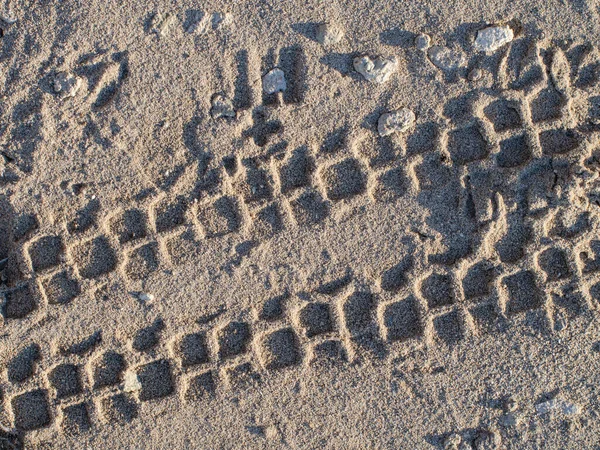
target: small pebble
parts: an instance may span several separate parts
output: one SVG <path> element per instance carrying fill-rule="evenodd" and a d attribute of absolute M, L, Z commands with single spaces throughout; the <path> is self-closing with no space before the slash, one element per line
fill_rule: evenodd
<path fill-rule="evenodd" d="M 508 428 L 518 426 L 521 421 L 520 417 L 516 414 L 511 412 L 512 413 L 507 413 L 501 416 L 499 420 L 500 425 L 503 427 Z"/>
<path fill-rule="evenodd" d="M 390 77 L 398 68 L 398 61 L 396 57 L 387 58 L 380 56 L 372 58 L 366 54 L 355 58 L 353 63 L 354 69 L 364 77 L 367 81 L 381 84 L 387 81 Z"/>
<path fill-rule="evenodd" d="M 127 371 L 124 377 L 124 381 L 123 390 L 125 392 L 133 392 L 141 390 L 142 386 L 136 374 L 133 372 Z"/>
<path fill-rule="evenodd" d="M 396 132 L 402 133 L 408 130 L 414 123 L 416 119 L 414 112 L 407 108 L 401 108 L 403 109 L 382 114 L 378 121 L 378 132 L 380 136 L 386 136 Z"/>
<path fill-rule="evenodd" d="M 493 52 L 513 40 L 514 36 L 512 29 L 508 26 L 492 26 L 478 31 L 474 44 L 474 48 L 478 51 L 489 52 Z"/>
<path fill-rule="evenodd" d="M 468 80 L 474 82 L 480 80 L 483 76 L 483 71 L 479 68 L 475 68 L 471 70 L 468 75 Z"/>
<path fill-rule="evenodd" d="M 581 410 L 579 406 L 560 398 L 555 398 L 535 405 L 535 408 L 538 415 L 543 415 L 549 413 L 553 411 L 559 411 L 568 416 L 573 415 L 579 414 Z"/>
<path fill-rule="evenodd" d="M 60 72 L 55 76 L 53 83 L 53 88 L 55 93 L 58 94 L 59 98 L 64 99 L 75 96 L 79 90 L 82 84 L 82 80 L 80 78 L 70 74 L 66 72 Z"/>
<path fill-rule="evenodd" d="M 462 51 L 440 46 L 432 46 L 428 51 L 428 57 L 433 64 L 440 69 L 449 71 L 462 68 L 466 66 L 466 58 Z"/>
<path fill-rule="evenodd" d="M 330 46 L 336 44 L 340 42 L 344 34 L 342 28 L 332 23 L 326 23 L 318 24 L 316 32 L 316 38 L 318 42 L 325 46 Z"/>
<path fill-rule="evenodd" d="M 138 296 L 139 300 L 143 302 L 150 302 L 154 300 L 154 295 L 149 293 L 140 293 Z"/>
<path fill-rule="evenodd" d="M 430 47 L 431 43 L 431 38 L 429 35 L 425 34 L 419 34 L 415 39 L 415 44 L 416 48 L 422 51 L 425 51 Z"/>
<path fill-rule="evenodd" d="M 228 98 L 220 94 L 217 94 L 213 96 L 211 101 L 212 105 L 210 110 L 210 114 L 213 119 L 224 118 L 235 118 L 236 116 L 232 101 Z"/>
<path fill-rule="evenodd" d="M 287 85 L 284 73 L 280 68 L 274 68 L 266 74 L 263 78 L 263 89 L 266 94 L 270 95 L 278 92 L 282 92 L 286 90 Z"/>

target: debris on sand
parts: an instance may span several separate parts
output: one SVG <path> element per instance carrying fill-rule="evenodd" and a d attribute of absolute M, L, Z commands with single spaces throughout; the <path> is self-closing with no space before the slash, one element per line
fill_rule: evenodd
<path fill-rule="evenodd" d="M 355 57 L 353 64 L 354 69 L 364 77 L 367 81 L 381 84 L 387 81 L 390 77 L 398 68 L 398 61 L 396 57 L 387 58 L 380 56 L 373 58 L 367 55 Z"/>
<path fill-rule="evenodd" d="M 474 44 L 474 48 L 478 51 L 489 52 L 493 52 L 513 40 L 514 36 L 513 30 L 508 26 L 491 26 L 478 31 Z"/>
<path fill-rule="evenodd" d="M 378 132 L 380 136 L 387 136 L 395 132 L 403 133 L 409 129 L 414 123 L 416 119 L 414 112 L 407 108 L 401 108 L 403 109 L 382 114 L 378 121 Z"/>
<path fill-rule="evenodd" d="M 544 415 L 553 412 L 560 412 L 568 416 L 576 415 L 580 413 L 581 409 L 578 405 L 565 400 L 561 398 L 555 398 L 535 405 L 535 408 L 538 415 Z"/>
<path fill-rule="evenodd" d="M 73 75 L 66 72 L 59 72 L 55 77 L 53 81 L 53 86 L 54 92 L 58 95 L 60 99 L 64 99 L 75 96 L 79 90 L 82 84 L 82 80 L 78 77 Z"/>
<path fill-rule="evenodd" d="M 462 51 L 441 46 L 432 46 L 428 51 L 428 56 L 431 62 L 437 67 L 443 70 L 450 71 L 466 67 L 466 58 Z"/>
<path fill-rule="evenodd" d="M 142 386 L 136 373 L 129 371 L 124 375 L 124 379 L 123 392 L 133 392 L 141 390 Z"/>
<path fill-rule="evenodd" d="M 152 18 L 150 25 L 150 31 L 160 36 L 165 36 L 169 33 L 171 26 L 176 22 L 176 18 L 173 14 L 169 13 L 164 14 L 160 13 L 156 13 Z"/>
<path fill-rule="evenodd" d="M 287 85 L 284 73 L 280 68 L 274 68 L 266 74 L 263 78 L 263 89 L 266 94 L 270 95 L 278 92 L 282 92 L 286 90 Z"/>
<path fill-rule="evenodd" d="M 334 45 L 340 42 L 344 34 L 342 28 L 335 24 L 327 22 L 317 25 L 316 36 L 317 41 L 326 47 L 329 46 Z"/>
<path fill-rule="evenodd" d="M 216 94 L 212 96 L 210 114 L 213 119 L 226 118 L 235 118 L 236 114 L 233 105 L 232 101 L 228 98 L 220 94 Z"/>
<path fill-rule="evenodd" d="M 143 293 L 139 293 L 138 298 L 140 301 L 145 302 L 150 302 L 154 300 L 154 295 L 149 293 L 145 293 L 141 292 Z"/>
<path fill-rule="evenodd" d="M 415 45 L 417 49 L 421 51 L 425 51 L 430 47 L 431 43 L 431 38 L 429 35 L 425 34 L 419 34 L 415 39 Z"/>

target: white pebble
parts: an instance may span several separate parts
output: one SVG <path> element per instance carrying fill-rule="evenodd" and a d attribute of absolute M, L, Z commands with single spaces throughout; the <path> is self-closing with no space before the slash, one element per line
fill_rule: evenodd
<path fill-rule="evenodd" d="M 414 123 L 416 119 L 414 112 L 407 108 L 401 108 L 403 109 L 382 114 L 378 121 L 378 132 L 380 136 L 386 136 L 396 132 L 402 133 L 408 130 Z"/>
<path fill-rule="evenodd" d="M 416 48 L 422 51 L 426 50 L 430 47 L 431 43 L 431 38 L 429 35 L 425 34 L 419 34 L 415 39 L 415 44 Z"/>
<path fill-rule="evenodd" d="M 553 411 L 559 411 L 566 415 L 576 415 L 580 413 L 580 407 L 577 405 L 560 398 L 555 398 L 545 402 L 539 403 L 535 406 L 536 411 L 538 415 L 543 415 L 549 413 Z"/>
<path fill-rule="evenodd" d="M 133 372 L 129 371 L 124 375 L 124 379 L 123 392 L 134 392 L 142 389 L 141 381 L 140 383 L 138 376 Z"/>
<path fill-rule="evenodd" d="M 266 74 L 263 78 L 263 89 L 265 93 L 269 95 L 272 94 L 285 91 L 287 87 L 287 85 L 284 73 L 280 68 L 274 68 Z"/>
<path fill-rule="evenodd" d="M 55 77 L 53 81 L 53 88 L 55 93 L 62 99 L 64 99 L 75 96 L 79 90 L 82 84 L 82 80 L 80 78 L 66 72 L 59 72 Z"/>
<path fill-rule="evenodd" d="M 338 26 L 332 23 L 323 23 L 318 25 L 316 32 L 316 38 L 318 42 L 325 46 L 329 46 L 334 45 L 340 42 L 344 34 L 342 29 Z"/>
<path fill-rule="evenodd" d="M 139 300 L 143 302 L 150 302 L 154 300 L 154 295 L 150 293 L 140 293 L 138 296 Z"/>
<path fill-rule="evenodd" d="M 230 99 L 220 94 L 217 94 L 212 97 L 212 105 L 210 110 L 210 114 L 213 119 L 217 119 L 222 117 L 227 118 L 234 118 L 236 115 L 232 102 Z"/>
<path fill-rule="evenodd" d="M 474 44 L 474 48 L 478 51 L 489 52 L 493 52 L 513 40 L 514 36 L 512 29 L 508 26 L 491 26 L 479 31 L 478 32 Z"/>
<path fill-rule="evenodd" d="M 466 66 L 466 59 L 462 51 L 440 46 L 433 46 L 428 51 L 428 56 L 431 62 L 437 67 L 443 70 L 455 70 Z"/>
<path fill-rule="evenodd" d="M 398 68 L 398 61 L 396 57 L 385 58 L 380 56 L 376 57 L 373 59 L 367 55 L 355 57 L 353 64 L 354 69 L 364 77 L 367 81 L 381 84 L 387 81 L 390 77 Z"/>

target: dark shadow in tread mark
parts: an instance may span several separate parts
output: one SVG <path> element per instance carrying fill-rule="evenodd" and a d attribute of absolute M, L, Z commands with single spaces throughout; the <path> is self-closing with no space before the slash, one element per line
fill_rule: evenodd
<path fill-rule="evenodd" d="M 578 133 L 576 131 L 569 129 L 560 129 L 556 130 L 550 130 L 544 131 L 539 134 L 540 143 L 543 153 L 547 155 L 562 154 L 575 150 L 580 144 L 582 140 Z"/>
<path fill-rule="evenodd" d="M 233 102 L 234 108 L 237 110 L 249 109 L 253 103 L 253 98 L 252 91 L 249 80 L 249 59 L 247 50 L 241 50 L 236 53 L 237 73 Z"/>
<path fill-rule="evenodd" d="M 450 132 L 448 138 L 448 149 L 454 163 L 461 165 L 486 158 L 489 154 L 489 150 L 487 144 L 482 135 L 477 125 L 471 125 L 461 129 L 457 129 Z"/>
<path fill-rule="evenodd" d="M 332 154 L 337 152 L 347 146 L 349 129 L 348 125 L 345 125 L 330 132 L 326 135 L 320 148 L 320 152 L 328 154 Z"/>
<path fill-rule="evenodd" d="M 283 93 L 283 101 L 288 104 L 301 103 L 304 99 L 305 93 L 307 89 L 307 66 L 306 57 L 300 44 L 288 47 L 284 48 L 280 51 L 279 58 L 279 63 L 286 76 L 287 88 Z"/>
<path fill-rule="evenodd" d="M 15 419 L 15 425 L 17 429 L 28 431 L 38 429 L 46 426 L 50 424 L 52 420 L 50 412 L 50 408 L 47 391 L 39 389 L 39 390 L 30 391 L 15 397 L 11 401 L 13 412 Z"/>
<path fill-rule="evenodd" d="M 137 374 L 140 383 L 142 387 L 139 396 L 140 400 L 144 401 L 161 398 L 171 395 L 174 390 L 174 384 L 170 365 L 167 360 L 159 360 L 143 365 L 138 369 Z"/>
<path fill-rule="evenodd" d="M 100 110 L 109 104 L 117 95 L 122 85 L 127 79 L 129 75 L 129 66 L 126 52 L 118 52 L 113 55 L 112 59 L 116 62 L 120 63 L 118 74 L 116 79 L 112 81 L 100 91 L 92 107 L 93 110 Z"/>
<path fill-rule="evenodd" d="M 7 378 L 12 383 L 19 383 L 25 381 L 33 375 L 36 363 L 41 357 L 39 344 L 31 344 L 22 350 L 13 358 L 9 362 L 7 366 Z"/>
<path fill-rule="evenodd" d="M 388 291 L 393 291 L 397 290 L 406 284 L 407 280 L 407 272 L 411 270 L 413 266 L 413 258 L 409 256 L 405 258 L 400 262 L 382 273 L 380 283 L 382 289 Z"/>
<path fill-rule="evenodd" d="M 389 341 L 401 341 L 422 336 L 424 331 L 416 301 L 412 296 L 403 300 L 387 305 L 384 310 L 383 317 L 384 325 L 386 332 L 386 339 Z"/>
<path fill-rule="evenodd" d="M 514 136 L 500 142 L 500 151 L 496 156 L 496 161 L 499 167 L 508 168 L 516 167 L 524 164 L 531 158 L 532 154 L 531 149 L 530 149 L 525 135 L 520 135 L 518 136 Z"/>
<path fill-rule="evenodd" d="M 82 233 L 88 230 L 96 223 L 99 210 L 100 210 L 100 203 L 97 199 L 93 199 L 85 206 L 76 213 L 76 218 L 67 224 L 67 228 L 70 234 L 77 233 Z"/>
<path fill-rule="evenodd" d="M 508 101 L 503 99 L 498 99 L 484 108 L 484 114 L 492 123 L 495 131 L 499 133 L 511 129 L 517 128 L 522 125 L 522 122 L 518 111 L 515 106 Z"/>

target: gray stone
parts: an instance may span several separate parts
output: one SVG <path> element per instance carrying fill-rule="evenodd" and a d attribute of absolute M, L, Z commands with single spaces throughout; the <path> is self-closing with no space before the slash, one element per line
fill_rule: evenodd
<path fill-rule="evenodd" d="M 513 40 L 514 34 L 511 28 L 505 25 L 506 26 L 492 26 L 478 31 L 474 44 L 475 51 L 493 52 L 505 45 Z"/>
<path fill-rule="evenodd" d="M 274 68 L 265 75 L 262 80 L 263 84 L 263 89 L 265 93 L 269 95 L 272 94 L 285 91 L 287 87 L 287 85 L 284 72 L 279 68 Z"/>
<path fill-rule="evenodd" d="M 381 84 L 387 81 L 390 77 L 398 68 L 398 61 L 395 56 L 387 58 L 380 56 L 372 58 L 366 54 L 355 58 L 353 63 L 354 69 L 364 77 L 367 81 Z"/>
<path fill-rule="evenodd" d="M 407 108 L 401 108 L 403 109 L 382 114 L 378 121 L 378 132 L 380 136 L 386 136 L 396 132 L 402 133 L 408 130 L 415 122 L 416 118 L 414 112 Z"/>
<path fill-rule="evenodd" d="M 544 415 L 553 412 L 560 412 L 565 415 L 569 416 L 573 415 L 577 415 L 581 412 L 581 408 L 577 405 L 561 398 L 553 398 L 553 399 L 540 403 L 536 404 L 535 408 L 538 415 Z"/>
<path fill-rule="evenodd" d="M 425 51 L 430 47 L 431 43 L 431 38 L 429 35 L 425 34 L 419 34 L 415 39 L 415 44 L 416 48 L 422 51 Z"/>

